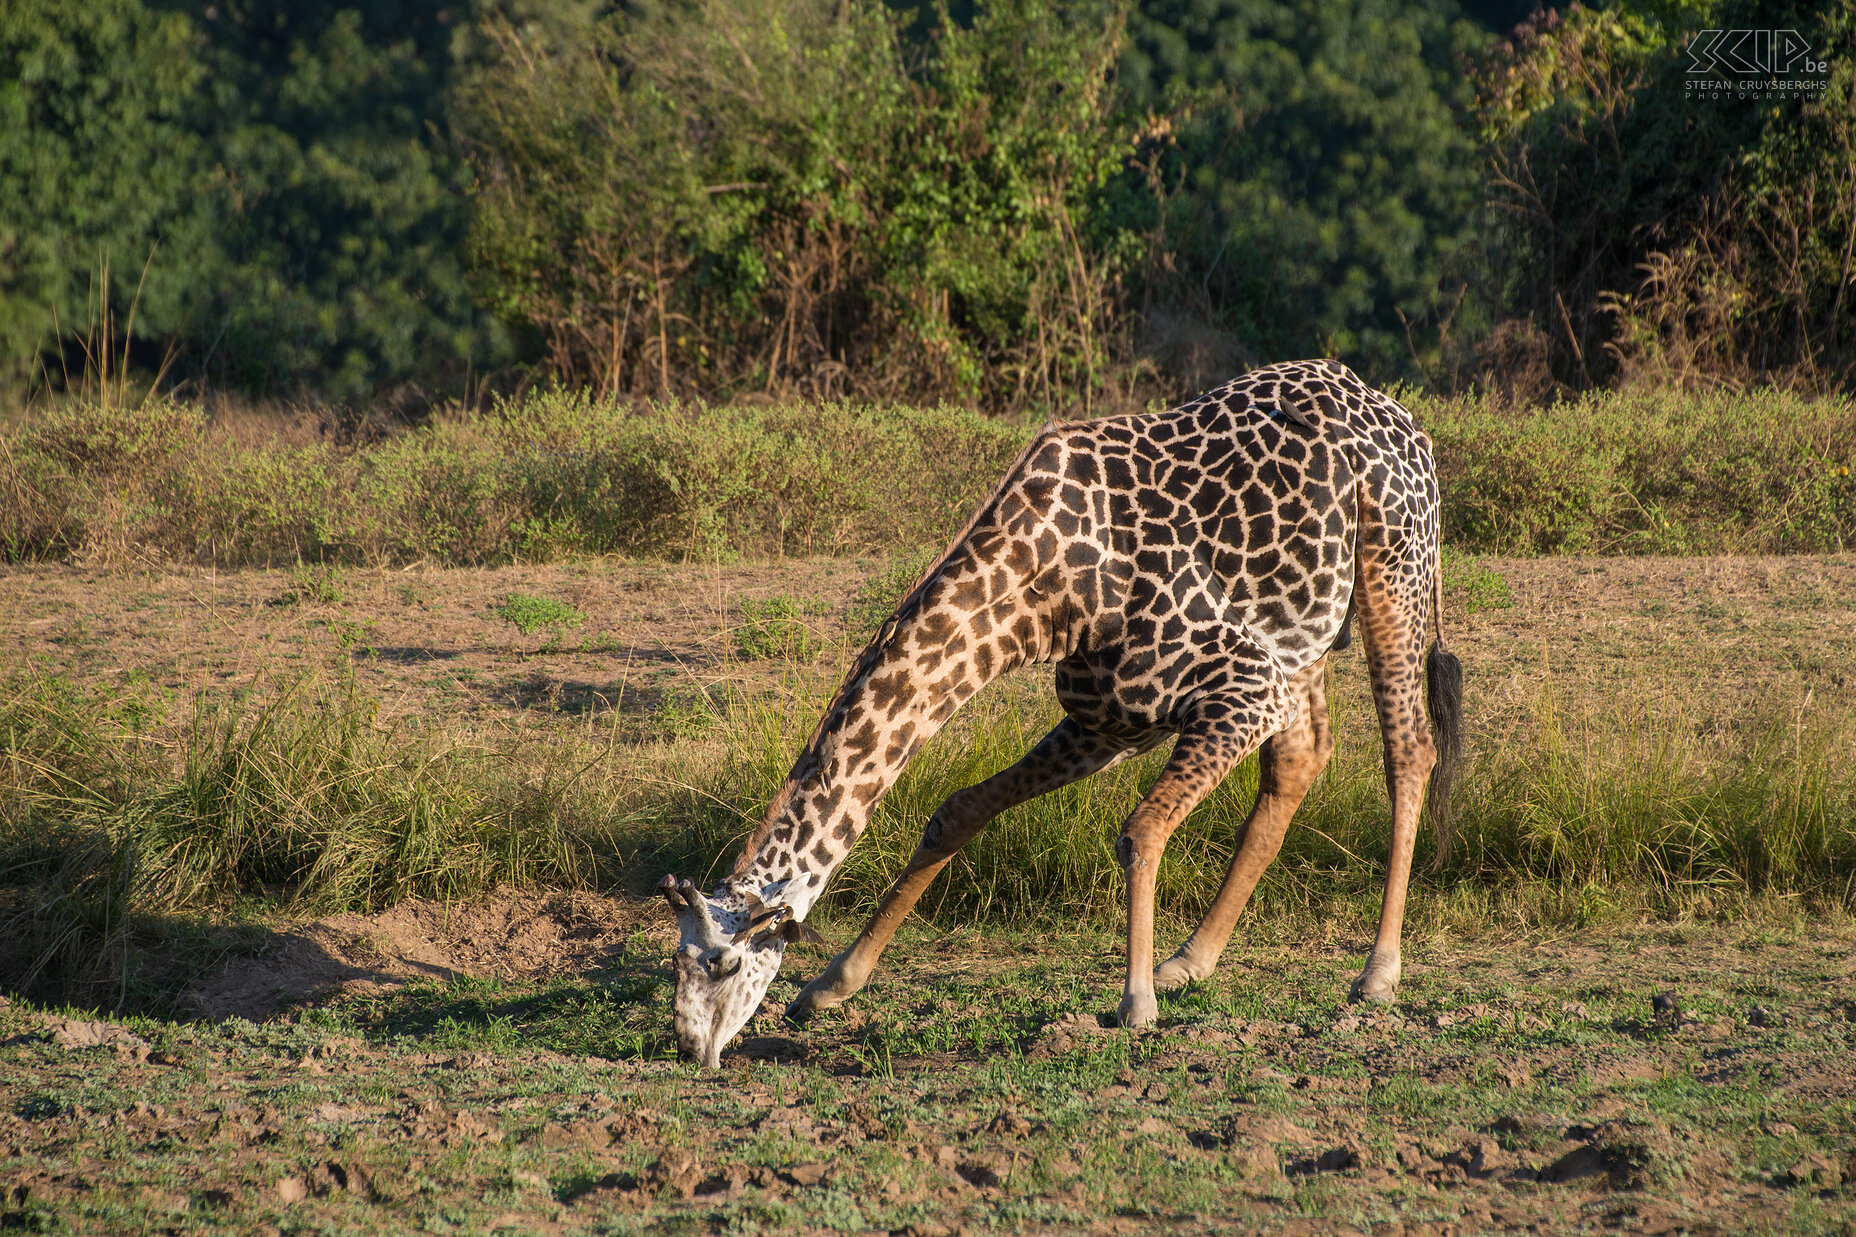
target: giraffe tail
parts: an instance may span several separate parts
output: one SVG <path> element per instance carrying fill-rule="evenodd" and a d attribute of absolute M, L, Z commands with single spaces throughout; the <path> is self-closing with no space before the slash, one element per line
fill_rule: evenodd
<path fill-rule="evenodd" d="M 1460 769 L 1462 754 L 1462 704 L 1463 672 L 1460 660 L 1446 648 L 1442 627 L 1443 605 L 1442 570 L 1439 562 L 1433 582 L 1433 619 L 1435 638 L 1426 658 L 1426 700 L 1436 755 L 1429 782 L 1428 807 L 1436 837 L 1436 852 L 1430 870 L 1440 871 L 1448 857 L 1451 841 L 1451 795 Z"/>

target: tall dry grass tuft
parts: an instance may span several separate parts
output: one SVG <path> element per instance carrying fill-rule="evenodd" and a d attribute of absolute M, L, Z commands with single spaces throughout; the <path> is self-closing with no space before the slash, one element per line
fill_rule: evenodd
<path fill-rule="evenodd" d="M 1552 689 L 1544 692 L 1510 733 L 1470 740 L 1452 818 L 1456 845 L 1429 883 L 1437 890 L 1532 888 L 1537 903 L 1578 906 L 1582 889 L 1614 889 L 1616 901 L 1655 911 L 1727 909 L 1750 897 L 1774 893 L 1851 906 L 1856 876 L 1856 716 L 1808 709 L 1711 736 L 1694 718 L 1632 715 Z M 1030 921 L 1120 914 L 1125 887 L 1112 849 L 1119 827 L 1165 762 L 1164 749 L 1006 812 L 962 851 L 924 897 L 921 913 L 938 920 Z M 816 720 L 823 695 L 801 691 L 742 703 L 728 713 L 714 751 L 660 776 L 675 790 L 639 807 L 633 821 L 656 841 L 637 854 L 632 873 L 641 889 L 665 869 L 718 876 L 779 785 Z M 1383 883 L 1389 825 L 1382 760 L 1363 689 L 1337 690 L 1334 708 L 1360 714 L 1338 728 L 1349 736 L 1311 792 L 1253 902 L 1258 915 L 1319 913 L 1325 906 L 1369 904 Z M 913 850 L 922 825 L 946 795 L 1017 760 L 1060 716 L 1048 692 L 1023 679 L 978 697 L 909 767 L 836 877 L 828 905 L 849 914 L 867 914 Z M 1254 757 L 1231 775 L 1183 824 L 1170 843 L 1159 874 L 1158 903 L 1178 921 L 1201 914 L 1219 886 L 1258 783 Z M 1432 855 L 1421 840 L 1420 865 Z"/>
<path fill-rule="evenodd" d="M 285 685 L 265 702 L 203 705 L 175 743 L 138 732 L 133 714 L 51 678 L 15 679 L 0 695 L 0 984 L 89 999 L 127 991 L 139 943 L 153 920 L 213 922 L 238 908 L 323 912 L 375 909 L 412 896 L 458 899 L 500 883 L 645 891 L 667 870 L 709 881 L 719 877 L 783 780 L 826 700 L 826 683 L 796 680 L 785 692 L 733 700 L 703 738 L 629 748 L 593 726 L 543 735 L 483 736 L 384 725 L 350 683 L 312 679 Z M 1551 686 L 1504 732 L 1471 736 L 1452 817 L 1457 841 L 1440 872 L 1423 875 L 1414 914 L 1582 919 L 1618 906 L 1654 914 L 1728 914 L 1774 896 L 1817 907 L 1856 907 L 1856 716 L 1805 705 L 1747 727 L 1708 728 L 1693 717 L 1623 711 Z M 940 923 L 1117 920 L 1125 892 L 1112 847 L 1120 825 L 1165 761 L 1160 751 L 1005 813 L 964 850 L 925 896 L 920 913 Z M 1383 881 L 1389 822 L 1379 748 L 1360 676 L 1337 674 L 1333 701 L 1342 742 L 1253 898 L 1252 925 L 1365 923 Z M 915 847 L 923 823 L 946 795 L 1016 761 L 1059 717 L 1047 686 L 1021 675 L 978 697 L 910 766 L 833 882 L 826 909 L 852 918 L 868 912 Z M 1202 912 L 1218 887 L 1257 786 L 1253 759 L 1208 797 L 1175 834 L 1159 873 L 1158 904 L 1178 927 Z"/>
<path fill-rule="evenodd" d="M 576 886 L 592 879 L 593 855 L 569 823 L 566 783 L 550 753 L 487 751 L 442 734 L 416 734 L 377 724 L 375 704 L 344 684 L 312 679 L 288 685 L 261 707 L 225 701 L 203 705 L 175 749 L 140 734 L 100 700 L 86 697 L 55 678 L 10 683 L 0 704 L 0 942 L 0 982 L 72 992 L 92 988 L 125 967 L 135 917 L 223 911 L 245 900 L 309 913 L 374 909 L 414 896 L 455 900 L 503 882 Z"/>

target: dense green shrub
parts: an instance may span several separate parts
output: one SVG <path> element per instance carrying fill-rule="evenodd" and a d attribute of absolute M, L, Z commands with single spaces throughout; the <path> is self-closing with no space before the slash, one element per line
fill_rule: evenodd
<path fill-rule="evenodd" d="M 468 370 L 505 357 L 496 324 L 477 312 L 466 284 L 467 174 L 444 129 L 460 25 L 472 10 L 438 0 L 343 8 L 297 0 L 262 5 L 146 3 L 142 0 L 20 0 L 0 18 L 0 384 L 96 382 L 105 348 L 116 378 L 125 352 L 146 380 L 165 365 L 168 380 L 262 394 L 362 400 L 421 383 L 425 389 L 457 389 Z"/>
<path fill-rule="evenodd" d="M 1109 82 L 1122 21 L 1112 6 L 1059 6 L 1043 0 L 1001 0 L 978 9 L 970 25 L 933 21 L 933 37 L 908 47 L 899 15 L 871 0 L 698 0 L 690 5 L 619 7 L 583 29 L 550 31 L 493 18 L 486 24 L 496 51 L 463 90 L 457 120 L 480 179 L 472 252 L 483 297 L 503 316 L 535 332 L 557 377 L 631 395 L 728 394 L 750 388 L 828 396 L 852 393 L 1016 405 L 1090 399 L 1108 376 L 1115 277 L 1139 241 L 1107 219 L 1106 185 L 1118 173 L 1127 143 Z"/>
<path fill-rule="evenodd" d="M 162 400 L 134 410 L 75 404 L 0 442 L 0 492 L 30 497 L 0 509 L 0 549 L 11 559 L 75 558 L 94 562 L 168 556 L 230 564 L 306 561 L 489 563 L 597 552 L 706 561 L 740 556 L 823 555 L 939 542 L 961 523 L 1021 449 L 1026 430 L 961 409 L 887 409 L 838 403 L 715 408 L 695 404 L 646 407 L 559 393 L 537 394 L 486 415 L 446 419 L 360 447 L 243 445 L 220 436 L 196 410 Z"/>
<path fill-rule="evenodd" d="M 159 245 L 161 262 L 141 291 L 139 324 L 148 338 L 180 330 L 199 280 L 217 275 L 216 217 L 202 188 L 211 156 L 189 117 L 208 76 L 192 22 L 180 12 L 158 10 L 134 0 L 12 0 L 0 20 L 0 380 L 16 388 L 40 362 L 40 349 L 57 350 L 65 338 L 81 338 L 99 316 L 95 302 L 100 262 L 109 257 L 117 311 L 125 311 L 144 263 Z"/>
<path fill-rule="evenodd" d="M 674 403 L 640 409 L 583 394 L 541 393 L 478 416 L 450 417 L 367 446 L 243 446 L 221 437 L 198 411 L 163 401 L 132 410 L 73 404 L 0 442 L 0 492 L 25 498 L 0 507 L 0 549 L 9 559 L 177 557 L 226 565 L 304 561 L 495 563 L 606 553 L 684 561 L 938 548 L 998 480 L 1032 431 L 966 410 L 796 403 L 736 408 Z M 1437 444 L 1446 542 L 1463 550 L 1499 554 L 1837 551 L 1856 541 L 1856 403 L 1761 394 L 1596 394 L 1544 408 L 1517 409 L 1491 399 L 1406 398 Z"/>
<path fill-rule="evenodd" d="M 1494 401 L 1410 399 L 1413 409 L 1435 440 L 1444 500 L 1445 541 L 1464 548 L 1502 554 L 1591 553 L 1777 553 L 1840 550 L 1856 543 L 1856 406 L 1847 399 L 1809 400 L 1779 392 L 1694 394 L 1668 391 L 1587 395 L 1573 402 L 1519 410 Z"/>
<path fill-rule="evenodd" d="M 1524 386 L 1790 384 L 1806 389 L 1847 389 L 1856 373 L 1856 298 L 1849 295 L 1851 239 L 1856 228 L 1856 7 L 1785 0 L 1620 0 L 1611 4 L 1539 11 L 1479 67 L 1477 83 L 1492 205 L 1492 299 L 1513 318 L 1495 358 L 1503 369 L 1541 368 Z M 1749 92 L 1744 75 L 1696 68 L 1690 42 L 1701 28 L 1795 32 L 1810 49 L 1777 78 L 1811 83 L 1809 88 Z"/>

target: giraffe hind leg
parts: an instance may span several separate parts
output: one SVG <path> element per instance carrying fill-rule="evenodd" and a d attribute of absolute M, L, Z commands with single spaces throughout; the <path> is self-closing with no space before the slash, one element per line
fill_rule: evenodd
<path fill-rule="evenodd" d="M 956 853 L 1001 812 L 1113 765 L 1142 748 L 1087 730 L 1066 717 L 1017 763 L 981 782 L 953 793 L 931 816 L 918 847 L 858 938 L 801 991 L 784 1014 L 789 1021 L 801 1024 L 817 1012 L 837 1006 L 861 990 L 896 931 L 935 878 Z"/>
<path fill-rule="evenodd" d="M 1429 583 L 1419 562 L 1385 563 L 1363 555 L 1362 576 L 1361 635 L 1385 748 L 1386 777 L 1393 816 L 1384 900 L 1372 951 L 1349 993 L 1350 1000 L 1391 1003 L 1401 975 L 1400 939 L 1414 844 L 1431 769 L 1437 756 L 1424 710 L 1422 671 Z"/>

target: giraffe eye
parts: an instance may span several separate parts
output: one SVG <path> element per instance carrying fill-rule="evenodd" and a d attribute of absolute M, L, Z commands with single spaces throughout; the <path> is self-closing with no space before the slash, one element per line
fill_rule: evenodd
<path fill-rule="evenodd" d="M 720 980 L 736 973 L 741 968 L 742 958 L 739 952 L 718 948 L 710 951 L 703 959 L 705 967 L 712 979 Z"/>

